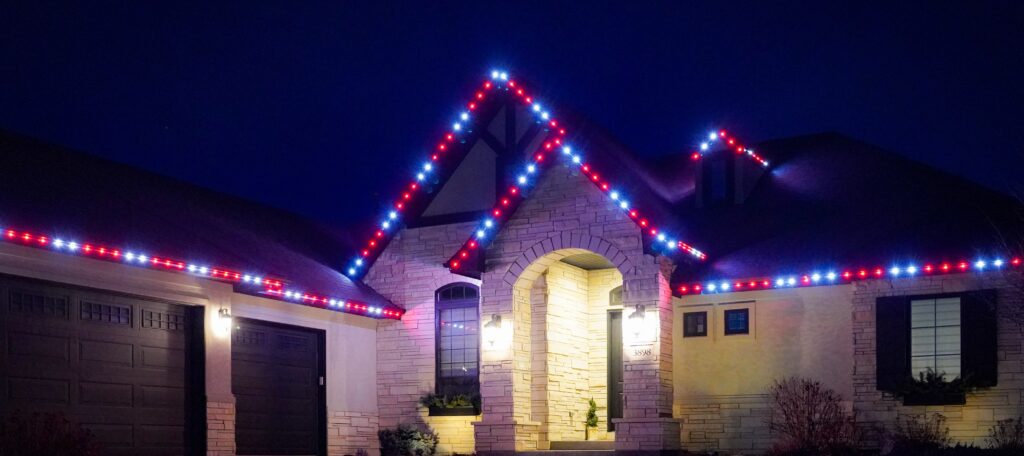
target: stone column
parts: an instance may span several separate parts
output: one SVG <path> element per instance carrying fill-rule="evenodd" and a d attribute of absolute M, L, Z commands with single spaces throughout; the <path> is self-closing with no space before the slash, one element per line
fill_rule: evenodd
<path fill-rule="evenodd" d="M 503 281 L 501 276 L 485 272 L 482 282 L 481 319 L 482 329 L 480 381 L 481 385 L 482 415 L 481 420 L 473 423 L 476 449 L 477 453 L 492 455 L 510 454 L 515 451 L 537 450 L 539 424 L 531 421 L 531 345 L 530 336 L 531 324 L 529 298 L 530 292 L 527 287 L 515 287 Z M 496 314 L 501 320 L 501 328 L 487 327 Z"/>
<path fill-rule="evenodd" d="M 624 418 L 616 420 L 616 451 L 634 454 L 658 453 L 680 449 L 680 420 L 672 417 L 673 386 L 672 355 L 672 300 L 670 279 L 674 264 L 660 256 L 656 262 L 652 261 L 638 266 L 634 275 L 624 278 L 623 296 Z M 642 307 L 642 324 L 638 312 Z"/>

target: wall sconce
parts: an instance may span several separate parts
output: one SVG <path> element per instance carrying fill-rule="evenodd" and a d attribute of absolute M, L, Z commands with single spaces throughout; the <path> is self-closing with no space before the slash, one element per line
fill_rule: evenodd
<path fill-rule="evenodd" d="M 483 331 L 484 340 L 488 343 L 489 346 L 493 347 L 501 335 L 502 325 L 502 320 L 500 315 L 495 314 L 491 316 L 491 320 L 484 324 Z"/>
<path fill-rule="evenodd" d="M 641 305 L 637 305 L 634 310 L 627 318 L 630 332 L 634 335 L 635 338 L 639 339 L 641 333 L 643 332 L 646 314 L 645 306 Z"/>
<path fill-rule="evenodd" d="M 625 320 L 625 336 L 630 343 L 638 343 L 642 344 L 651 343 L 657 340 L 657 328 L 659 324 L 658 318 L 653 315 L 648 318 L 647 311 L 644 305 L 636 305 L 634 310 Z"/>
<path fill-rule="evenodd" d="M 229 335 L 231 331 L 232 319 L 229 309 L 223 307 L 219 309 L 215 326 L 217 334 L 223 337 Z"/>

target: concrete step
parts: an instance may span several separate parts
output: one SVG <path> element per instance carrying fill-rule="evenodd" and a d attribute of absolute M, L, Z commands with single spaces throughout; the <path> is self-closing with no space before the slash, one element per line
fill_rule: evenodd
<path fill-rule="evenodd" d="M 616 442 L 609 440 L 604 441 L 592 440 L 590 441 L 554 441 L 550 442 L 550 450 L 572 450 L 599 451 L 614 450 Z"/>
<path fill-rule="evenodd" d="M 515 456 L 612 456 L 616 453 L 614 450 L 539 450 L 537 451 L 519 451 L 515 452 Z"/>

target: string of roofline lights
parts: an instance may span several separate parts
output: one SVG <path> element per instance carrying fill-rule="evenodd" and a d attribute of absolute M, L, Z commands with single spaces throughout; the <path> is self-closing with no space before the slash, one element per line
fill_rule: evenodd
<path fill-rule="evenodd" d="M 482 86 L 466 104 L 465 109 L 451 125 L 450 129 L 437 144 L 434 151 L 416 172 L 411 183 L 403 189 L 399 198 L 391 206 L 381 219 L 379 226 L 356 257 L 352 259 L 345 272 L 351 278 L 356 279 L 363 275 L 370 265 L 378 257 L 400 226 L 402 213 L 420 192 L 424 183 L 430 175 L 438 173 L 440 160 L 455 144 L 457 140 L 470 126 L 474 119 L 472 115 L 486 98 L 488 93 L 495 85 L 490 81 L 485 81 Z M 506 79 L 508 75 L 503 73 Z"/>
<path fill-rule="evenodd" d="M 139 267 L 186 274 L 207 279 L 239 285 L 241 292 L 274 299 L 295 302 L 317 307 L 374 318 L 393 319 L 400 319 L 404 311 L 398 308 L 371 306 L 359 302 L 302 291 L 281 279 L 267 277 L 261 274 L 241 272 L 233 269 L 196 263 L 191 263 L 163 256 L 153 255 L 90 242 L 79 242 L 30 232 L 11 229 L 0 229 L 0 239 L 9 243 L 33 247 L 72 255 L 76 255 Z"/>
<path fill-rule="evenodd" d="M 496 230 L 499 225 L 514 209 L 523 198 L 523 191 L 536 182 L 536 176 L 546 163 L 551 152 L 556 149 L 560 149 L 563 157 L 576 167 L 596 186 L 603 192 L 631 219 L 656 241 L 654 244 L 666 252 L 683 251 L 700 260 L 706 259 L 706 254 L 687 243 L 677 239 L 654 226 L 647 218 L 643 217 L 638 209 L 629 202 L 628 198 L 617 190 L 586 161 L 582 153 L 563 143 L 566 132 L 547 108 L 528 94 L 524 88 L 508 77 L 507 72 L 494 70 L 491 74 L 490 81 L 486 82 L 488 89 L 492 87 L 512 93 L 528 106 L 538 122 L 546 123 L 549 128 L 554 129 L 555 137 L 544 141 L 539 149 L 533 156 L 533 161 L 525 165 L 522 173 L 516 177 L 514 182 L 498 200 L 487 216 L 478 226 L 471 237 L 463 244 L 462 248 L 446 262 L 446 266 L 454 270 L 459 270 L 475 251 L 490 238 L 490 233 Z"/>
<path fill-rule="evenodd" d="M 909 278 L 921 276 L 974 272 L 978 273 L 1021 268 L 1023 260 L 1019 257 L 1006 258 L 997 257 L 993 258 L 981 258 L 970 261 L 963 260 L 954 262 L 942 261 L 938 262 L 910 263 L 902 266 L 844 269 L 831 269 L 799 275 L 780 275 L 773 278 L 769 277 L 692 282 L 676 286 L 675 291 L 680 295 L 712 294 L 773 289 L 824 286 L 848 283 L 860 280 Z"/>
<path fill-rule="evenodd" d="M 725 130 L 718 131 L 709 133 L 707 141 L 700 144 L 699 150 L 692 153 L 691 158 L 696 161 L 701 159 L 705 155 L 711 152 L 713 145 L 720 141 L 727 149 L 735 151 L 736 154 L 742 154 L 758 163 L 763 167 L 767 167 L 769 163 L 765 158 L 757 153 L 753 150 L 743 145 L 736 138 L 728 136 Z"/>

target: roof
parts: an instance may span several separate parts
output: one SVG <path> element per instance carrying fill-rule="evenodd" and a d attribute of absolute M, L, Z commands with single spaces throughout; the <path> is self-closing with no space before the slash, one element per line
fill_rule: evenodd
<path fill-rule="evenodd" d="M 0 168 L 4 174 L 0 182 L 0 226 L 49 233 L 54 236 L 83 239 L 202 264 L 213 264 L 282 279 L 306 290 L 371 305 L 397 307 L 369 287 L 348 278 L 338 271 L 351 250 L 345 232 L 285 211 L 207 189 L 153 173 L 0 130 Z"/>
<path fill-rule="evenodd" d="M 676 277 L 697 278 L 752 278 L 769 274 L 808 271 L 824 267 L 889 267 L 891 262 L 948 261 L 1008 253 L 1004 236 L 1024 235 L 1024 214 L 1021 203 L 1011 196 L 840 134 L 826 133 L 763 142 L 753 147 L 770 159 L 772 165 L 743 203 L 701 208 L 696 207 L 693 179 L 685 178 L 662 184 L 671 188 L 666 196 L 675 207 L 674 212 L 687 237 L 708 250 L 708 262 L 693 268 L 680 268 Z M 663 176 L 694 175 L 696 166 L 686 157 L 662 158 L 657 165 Z"/>

